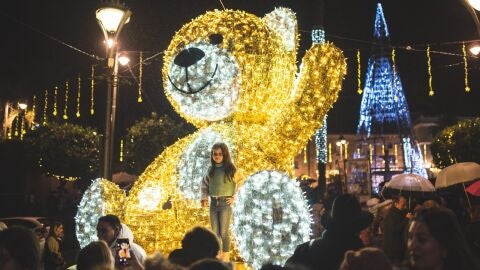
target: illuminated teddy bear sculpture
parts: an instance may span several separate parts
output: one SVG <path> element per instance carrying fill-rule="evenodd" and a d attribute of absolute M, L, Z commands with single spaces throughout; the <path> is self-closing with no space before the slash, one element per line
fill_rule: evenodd
<path fill-rule="evenodd" d="M 175 35 L 164 55 L 163 79 L 166 95 L 176 111 L 183 117 L 198 128 L 197 132 L 179 140 L 164 151 L 147 168 L 133 187 L 124 204 L 125 210 L 121 215 L 133 231 L 136 241 L 148 251 L 161 250 L 166 253 L 180 246 L 180 242 L 186 231 L 196 225 L 208 225 L 208 211 L 200 207 L 200 183 L 210 163 L 210 148 L 215 143 L 221 141 L 228 143 L 235 164 L 246 177 L 262 171 L 276 171 L 291 175 L 293 158 L 321 125 L 323 118 L 336 100 L 346 71 L 345 59 L 341 51 L 331 44 L 315 44 L 306 52 L 298 72 L 296 57 L 298 45 L 297 23 L 294 13 L 285 8 L 278 8 L 263 18 L 241 11 L 226 10 L 207 12 L 182 27 Z"/>

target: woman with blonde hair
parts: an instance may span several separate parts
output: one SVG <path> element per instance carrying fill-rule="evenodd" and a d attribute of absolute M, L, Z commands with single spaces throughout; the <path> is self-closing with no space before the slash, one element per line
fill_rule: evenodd
<path fill-rule="evenodd" d="M 94 241 L 89 244 L 82 249 L 79 254 L 77 260 L 77 270 L 114 270 L 114 259 L 109 247 L 104 241 Z"/>

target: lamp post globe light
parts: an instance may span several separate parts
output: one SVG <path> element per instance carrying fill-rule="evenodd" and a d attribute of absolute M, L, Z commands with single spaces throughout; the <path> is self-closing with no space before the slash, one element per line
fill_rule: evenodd
<path fill-rule="evenodd" d="M 464 4 L 467 9 L 469 12 L 475 24 L 476 29 L 478 34 L 480 35 L 480 22 L 476 12 L 480 11 L 480 0 L 464 0 Z M 471 54 L 475 56 L 478 56 L 480 52 L 480 43 L 477 41 L 470 44 L 468 49 Z"/>
<path fill-rule="evenodd" d="M 118 49 L 118 45 L 117 40 L 124 25 L 130 21 L 131 11 L 117 0 L 111 0 L 102 3 L 102 5 L 96 12 L 96 18 L 104 34 L 107 59 L 107 98 L 105 124 L 104 151 L 103 160 L 103 170 L 102 177 L 106 179 L 112 180 L 112 161 L 116 108 L 116 99 L 118 79 L 117 75 L 118 67 L 118 57 L 117 53 Z"/>

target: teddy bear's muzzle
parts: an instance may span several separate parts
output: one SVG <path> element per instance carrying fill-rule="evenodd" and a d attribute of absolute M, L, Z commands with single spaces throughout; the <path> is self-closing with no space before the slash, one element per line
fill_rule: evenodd
<path fill-rule="evenodd" d="M 175 58 L 174 60 L 174 64 L 186 68 L 193 65 L 202 59 L 205 55 L 204 51 L 198 48 L 194 47 L 190 47 L 181 51 Z"/>

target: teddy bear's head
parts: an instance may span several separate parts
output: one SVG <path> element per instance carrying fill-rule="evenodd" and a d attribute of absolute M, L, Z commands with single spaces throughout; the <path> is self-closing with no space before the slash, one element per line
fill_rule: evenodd
<path fill-rule="evenodd" d="M 203 126 L 212 122 L 224 120 L 244 121 L 262 123 L 282 108 L 282 102 L 286 102 L 292 93 L 296 69 L 296 54 L 298 43 L 296 18 L 293 12 L 285 8 L 277 8 L 263 18 L 241 11 L 228 10 L 207 12 L 182 27 L 174 36 L 164 56 L 163 78 L 166 95 L 176 110 L 181 116 L 198 126 Z"/>

